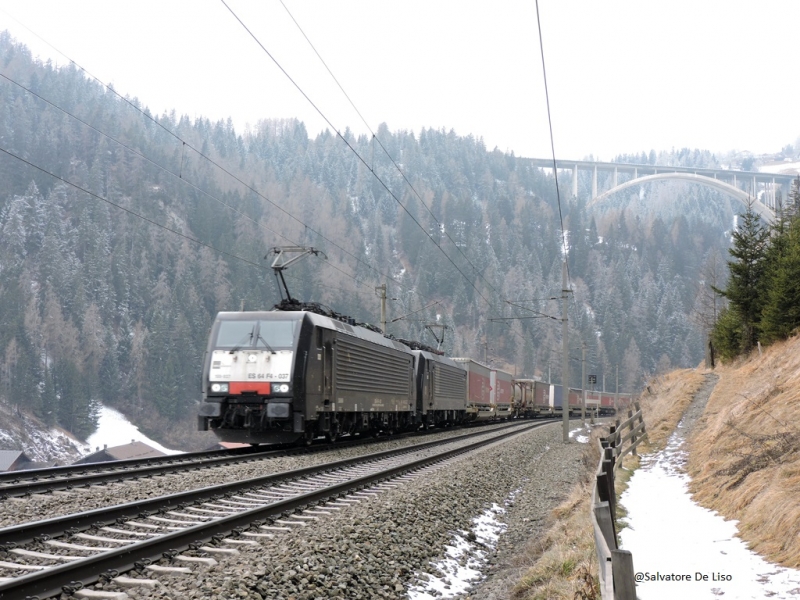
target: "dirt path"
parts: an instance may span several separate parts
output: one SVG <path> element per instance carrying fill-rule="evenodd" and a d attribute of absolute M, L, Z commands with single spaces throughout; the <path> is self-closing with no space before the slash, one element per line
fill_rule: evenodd
<path fill-rule="evenodd" d="M 719 376 L 713 373 L 709 373 L 704 375 L 705 382 L 694 396 L 690 404 L 685 411 L 677 427 L 681 432 L 682 439 L 685 440 L 691 435 L 698 420 L 702 417 L 711 394 L 719 380 Z"/>

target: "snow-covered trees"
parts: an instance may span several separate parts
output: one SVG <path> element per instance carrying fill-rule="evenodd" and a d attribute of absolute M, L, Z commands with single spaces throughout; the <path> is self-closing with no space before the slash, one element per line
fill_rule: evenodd
<path fill-rule="evenodd" d="M 330 132 L 310 140 L 304 125 L 294 120 L 261 121 L 255 129 L 238 135 L 231 123 L 164 115 L 159 120 L 242 181 L 237 180 L 171 137 L 157 125 L 72 68 L 57 69 L 39 64 L 2 34 L 0 49 L 8 75 L 23 82 L 35 75 L 48 97 L 147 157 L 152 163 L 10 85 L 0 86 L 0 136 L 31 161 L 94 193 L 97 198 L 4 156 L 0 164 L 0 401 L 24 405 L 50 421 L 86 433 L 99 402 L 113 404 L 134 417 L 150 415 L 150 432 L 163 435 L 177 418 L 190 428 L 208 327 L 218 310 L 269 309 L 279 296 L 264 258 L 271 246 L 294 242 L 324 249 L 330 260 L 301 262 L 288 276 L 294 293 L 365 321 L 376 323 L 379 306 L 372 289 L 389 279 L 390 320 L 438 300 L 435 311 L 452 329 L 446 334 L 446 350 L 480 357 L 485 335 L 489 337 L 490 358 L 523 376 L 560 374 L 560 326 L 541 316 L 560 312 L 549 299 L 561 290 L 562 237 L 553 178 L 521 158 L 485 147 L 482 141 L 443 130 L 391 131 L 381 124 L 374 140 L 345 133 L 351 145 L 370 160 L 368 169 Z M 611 382 L 616 365 L 628 392 L 660 365 L 687 366 L 699 362 L 703 352 L 699 334 L 685 318 L 694 302 L 692 282 L 708 246 L 722 246 L 724 239 L 700 219 L 649 220 L 618 211 L 589 215 L 582 204 L 565 201 L 570 276 L 577 293 L 569 308 L 573 342 L 587 340 L 597 376 Z M 406 338 L 424 338 L 423 323 L 408 318 L 391 324 L 390 332 Z M 489 321 L 490 317 L 523 317 L 508 327 Z M 225 252 L 218 252 L 160 228 L 159 224 Z M 679 158 L 699 165 L 714 157 L 691 154 Z M 148 218 L 152 224 L 125 213 L 102 199 Z M 414 190 L 406 183 L 382 148 L 387 148 Z M 530 310 L 504 304 L 504 300 L 518 301 Z"/>

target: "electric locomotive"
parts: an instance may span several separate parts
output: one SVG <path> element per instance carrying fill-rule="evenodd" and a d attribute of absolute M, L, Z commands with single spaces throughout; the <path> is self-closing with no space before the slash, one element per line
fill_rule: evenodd
<path fill-rule="evenodd" d="M 414 375 L 414 354 L 410 348 L 375 331 L 306 310 L 304 311 L 220 312 L 212 327 L 204 362 L 203 377 L 203 400 L 199 408 L 198 425 L 200 430 L 213 430 L 222 441 L 252 443 L 290 443 L 303 440 L 310 442 L 321 434 L 333 441 L 343 434 L 406 429 L 416 421 L 417 411 Z"/>

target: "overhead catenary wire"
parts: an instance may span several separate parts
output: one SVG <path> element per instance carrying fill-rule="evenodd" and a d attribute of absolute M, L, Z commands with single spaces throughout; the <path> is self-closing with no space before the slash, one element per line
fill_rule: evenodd
<path fill-rule="evenodd" d="M 253 219 L 227 204 L 218 198 L 198 188 L 184 177 L 185 153 L 187 147 L 192 150 L 202 159 L 210 163 L 254 193 L 283 212 L 288 216 L 302 225 L 307 229 L 320 236 L 334 246 L 340 249 L 344 253 L 354 258 L 366 266 L 373 271 L 377 271 L 373 265 L 363 262 L 360 258 L 326 237 L 320 232 L 310 227 L 302 221 L 281 207 L 277 205 L 257 190 L 247 184 L 234 174 L 229 171 L 209 156 L 204 154 L 168 127 L 161 121 L 154 117 L 120 94 L 112 87 L 103 83 L 89 71 L 45 40 L 44 40 L 34 32 L 30 32 L 58 52 L 79 69 L 97 82 L 147 119 L 151 121 L 181 144 L 181 169 L 178 174 L 165 167 L 153 161 L 147 157 L 131 148 L 120 141 L 113 138 L 72 114 L 54 104 L 39 96 L 43 101 L 47 102 L 64 113 L 96 131 L 105 137 L 119 144 L 128 150 L 135 153 L 143 159 L 173 176 L 178 178 L 206 196 L 239 213 L 242 217 L 256 223 Z M 236 260 L 241 260 L 253 266 L 262 267 L 260 265 L 231 253 L 217 248 L 198 239 L 186 235 L 131 211 L 127 211 L 136 216 L 141 217 L 156 226 L 176 234 L 194 243 L 208 247 L 210 249 Z M 416 219 L 412 218 L 419 227 L 438 248 L 456 269 L 470 284 L 482 299 L 486 303 L 491 305 L 491 303 L 457 265 L 453 261 L 435 240 L 430 236 Z M 363 286 L 367 285 L 348 273 L 329 263 L 325 263 L 352 280 L 358 285 Z M 60 177 L 44 168 L 30 163 L 31 166 L 58 179 Z M 392 277 L 379 273 L 387 279 L 394 282 L 404 288 L 408 287 L 401 282 Z M 383 181 L 377 178 L 390 195 L 402 206 L 398 198 L 391 192 Z M 284 239 L 290 240 L 286 236 L 267 227 L 266 229 Z M 61 179 L 67 184 L 84 191 L 82 187 L 72 182 Z M 388 152 L 378 139 L 378 142 L 391 160 L 391 157 Z M 435 216 L 423 201 L 422 203 L 425 207 L 438 222 Z M 351 147 L 351 148 L 363 164 L 363 158 Z M 513 331 L 511 332 L 514 336 L 524 340 L 522 336 Z M 474 265 L 471 265 L 476 272 L 483 278 L 483 277 Z M 336 288 L 344 292 L 350 291 L 340 288 Z M 405 176 L 396 164 L 395 165 L 400 171 L 406 180 Z M 105 202 L 109 202 L 107 199 L 99 198 Z M 417 196 L 419 196 L 415 189 L 411 186 Z M 462 252 L 462 256 L 469 261 L 469 260 Z M 490 283 L 487 280 L 488 287 L 492 287 Z M 97 196 L 89 191 L 90 195 Z M 363 293 L 356 290 L 352 290 L 358 293 Z M 258 227 L 264 227 L 257 223 Z M 119 208 L 126 210 L 123 206 Z M 13 83 L 17 83 L 7 78 Z M 448 238 L 452 240 L 448 234 Z M 424 299 L 420 294 L 420 298 Z M 403 207 L 408 212 L 407 208 Z"/>
<path fill-rule="evenodd" d="M 92 130 L 102 136 L 118 145 L 157 168 L 169 174 L 203 195 L 219 203 L 243 218 L 253 223 L 258 227 L 276 235 L 290 242 L 294 245 L 300 245 L 300 243 L 273 229 L 256 221 L 244 213 L 184 178 L 179 174 L 154 161 L 129 145 L 111 136 L 34 91 L 0 72 L 0 77 L 22 89 L 33 96 Z M 352 275 L 331 263 L 326 263 L 331 268 L 352 279 L 356 284 L 368 287 L 364 282 L 360 282 Z"/>
<path fill-rule="evenodd" d="M 494 287 L 461 250 L 459 246 L 452 238 L 436 216 L 424 201 L 414 186 L 377 136 L 368 122 L 330 68 L 315 46 L 284 2 L 280 0 L 282 6 L 333 80 L 372 136 L 373 142 L 377 142 L 402 178 L 422 205 L 435 221 L 438 227 L 453 244 L 461 255 L 478 275 L 496 295 L 501 296 Z M 256 41 L 280 69 L 311 104 L 314 108 L 337 133 L 350 148 L 350 145 L 313 102 L 308 97 L 260 42 L 256 39 Z M 540 21 L 539 24 L 539 33 L 541 54 L 545 84 L 545 92 L 547 97 L 548 119 L 550 126 L 550 134 L 554 165 L 556 164 L 551 120 L 550 116 L 549 97 L 547 90 L 546 73 L 544 67 L 544 57 Z M 556 188 L 561 230 L 561 237 L 564 250 L 564 257 L 566 262 L 567 253 L 566 238 L 564 227 L 557 177 L 557 172 L 554 168 Z M 254 39 L 255 37 L 226 3 L 222 0 L 223 3 Z M 363 163 L 378 180 L 383 183 L 374 171 L 374 158 L 368 166 L 362 158 Z M 561 319 L 542 313 L 536 313 L 541 316 L 533 318 L 547 318 L 559 321 Z M 448 259 L 455 265 L 440 246 L 428 235 L 431 240 Z M 524 341 L 524 338 L 512 330 L 512 334 Z M 415 218 L 415 222 L 427 234 Z M 539 20 L 537 0 L 537 23 Z M 395 196 L 389 192 L 395 200 L 399 202 Z M 513 305 L 509 300 L 503 300 L 507 303 Z M 498 319 L 488 319 L 490 323 Z M 567 264 L 567 271 L 569 280 L 569 268 Z M 359 154 L 351 147 L 354 153 Z M 486 304 L 492 305 L 488 300 Z"/>
<path fill-rule="evenodd" d="M 495 294 L 500 295 L 497 291 L 474 264 L 469 259 L 461 250 L 457 243 L 452 238 L 436 216 L 424 201 L 419 193 L 403 171 L 377 136 L 372 128 L 346 91 L 330 68 L 327 63 L 318 51 L 305 32 L 286 5 L 282 0 L 280 0 L 282 5 L 302 35 L 325 68 L 333 80 L 339 88 L 351 106 L 372 136 L 373 142 L 377 142 L 380 147 L 389 159 L 404 181 L 412 191 L 418 200 L 431 216 L 439 227 L 439 230 L 443 232 L 447 238 L 451 241 L 461 255 L 469 264 L 476 273 L 485 281 L 488 286 Z M 305 97 L 305 95 L 299 87 L 277 63 L 268 51 L 267 53 L 281 70 L 292 82 Z M 374 159 L 367 167 L 373 175 L 383 184 L 379 177 L 374 173 Z M 525 341 L 525 338 L 516 332 L 511 330 L 512 335 L 519 338 L 520 340 Z M 431 238 L 433 242 L 448 259 L 452 264 L 452 262 L 441 247 Z M 335 131 L 336 129 L 326 118 L 325 120 Z M 309 100 L 309 101 L 319 113 L 319 109 Z M 398 199 L 386 188 L 395 200 Z M 237 19 L 247 29 L 238 17 L 234 14 Z M 347 144 L 347 141 L 339 134 L 339 135 Z M 421 227 L 419 223 L 414 219 L 417 225 Z M 260 46 L 260 41 L 256 40 Z M 473 288 L 477 290 L 473 283 Z M 326 117 L 320 113 L 323 118 Z M 487 303 L 491 306 L 490 302 Z M 354 152 L 356 151 L 351 148 Z M 423 227 L 423 231 L 425 231 Z"/>
<path fill-rule="evenodd" d="M 217 162 L 192 145 L 147 112 L 143 110 L 130 100 L 115 90 L 113 86 L 104 83 L 89 71 L 63 52 L 51 44 L 13 16 L 8 15 L 38 39 L 63 56 L 72 64 L 144 117 L 149 120 L 181 144 L 182 155 L 186 148 L 188 148 L 246 188 L 288 216 L 309 231 L 317 235 L 330 244 L 384 278 L 393 282 L 400 287 L 407 288 L 409 287 L 390 275 L 385 274 L 312 227 L 308 225 L 284 208 L 276 203 Z M 368 285 L 357 281 L 352 275 L 348 274 L 329 262 L 325 262 L 327 265 L 341 272 L 361 285 Z M 229 206 L 215 197 L 204 192 L 203 193 L 224 205 Z M 167 171 L 164 167 L 148 159 L 146 159 L 156 166 Z M 181 173 L 177 175 L 169 171 L 173 175 L 185 181 Z M 110 136 L 94 128 L 99 133 L 113 140 Z M 67 114 L 64 110 L 46 100 L 44 100 Z M 284 239 L 289 239 L 279 233 Z"/>
<path fill-rule="evenodd" d="M 363 165 L 371 172 L 373 176 L 427 237 L 442 253 L 445 257 L 462 276 L 475 290 L 485 303 L 491 306 L 492 304 L 481 292 L 475 284 L 458 266 L 433 238 L 430 234 L 391 190 L 388 186 L 374 171 L 369 164 L 332 123 L 325 114 L 283 67 L 250 29 L 224 0 L 220 0 L 223 4 L 262 50 L 289 80 L 312 107 L 354 154 Z"/>
<path fill-rule="evenodd" d="M 470 266 L 494 293 L 499 295 L 496 289 L 476 266 L 472 262 L 462 250 L 423 199 L 400 166 L 381 141 L 354 102 L 339 81 L 284 2 L 280 0 L 281 4 L 304 38 L 356 113 L 372 136 L 372 140 L 378 144 L 414 195 L 434 220 L 438 227 Z M 374 176 L 374 161 L 371 161 L 369 168 Z"/>
<path fill-rule="evenodd" d="M 244 263 L 265 272 L 269 272 L 270 268 L 261 263 L 255 262 L 246 258 L 221 249 L 158 222 L 95 193 L 24 158 L 7 149 L 0 148 L 1 152 L 79 191 L 87 194 L 112 206 L 161 229 L 178 236 L 192 243 L 202 246 L 227 257 Z M 357 290 L 348 290 L 331 286 L 326 286 L 327 289 L 333 289 L 349 293 L 366 295 L 370 292 L 361 292 Z M 298 277 L 286 275 L 291 279 L 300 282 L 308 282 Z"/>
<path fill-rule="evenodd" d="M 559 186 L 558 183 L 556 155 L 554 145 L 554 139 L 550 103 L 546 71 L 542 34 L 541 22 L 539 10 L 539 1 L 535 1 L 540 48 L 540 52 L 543 76 L 550 140 L 551 150 L 553 162 L 553 169 L 560 223 L 562 243 L 564 255 L 564 260 L 567 265 L 567 280 L 570 282 L 569 268 L 567 259 L 568 255 L 568 249 L 563 217 Z M 568 283 L 568 289 L 571 289 L 571 283 Z"/>
<path fill-rule="evenodd" d="M 90 124 L 0 72 L 0 76 L 15 85 L 85 126 L 122 147 L 161 170 L 172 175 L 202 194 L 222 204 L 246 219 L 296 245 L 300 245 L 283 234 L 261 225 L 250 217 L 185 179 L 179 177 L 176 173 L 154 161 L 123 142 L 109 135 Z M 106 199 L 42 167 L 20 157 L 12 152 L 0 148 L 2 152 L 58 180 L 105 202 L 164 230 L 177 235 L 193 243 L 204 246 L 229 258 L 237 260 L 266 272 L 270 272 L 268 267 L 245 258 L 223 250 L 196 238 L 189 236 Z M 328 265 L 351 280 L 357 285 L 366 287 L 370 286 L 333 264 Z M 325 285 L 326 289 L 361 295 L 372 295 L 372 291 L 368 292 Z M 314 283 L 296 276 L 287 275 L 287 278 L 304 283 Z"/>
<path fill-rule="evenodd" d="M 159 228 L 172 233 L 193 243 L 203 246 L 223 255 L 240 261 L 265 271 L 268 271 L 268 267 L 261 263 L 257 263 L 248 259 L 218 248 L 201 240 L 187 235 L 175 229 L 171 228 L 132 210 L 99 195 L 89 190 L 22 157 L 7 149 L 0 147 L 1 152 L 61 182 L 89 195 L 127 213 L 151 224 Z"/>

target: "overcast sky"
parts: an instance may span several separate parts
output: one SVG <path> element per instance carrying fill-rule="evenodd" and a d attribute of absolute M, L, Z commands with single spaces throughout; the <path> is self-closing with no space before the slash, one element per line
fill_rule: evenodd
<path fill-rule="evenodd" d="M 616 154 L 685 147 L 774 153 L 800 136 L 798 88 L 800 1 L 642 1 L 539 0 L 556 153 L 559 158 L 613 158 Z M 337 129 L 367 133 L 367 127 L 349 104 L 288 14 L 287 7 L 373 130 L 383 121 L 392 129 L 446 128 L 483 138 L 487 146 L 525 156 L 550 157 L 550 146 L 534 0 L 284 0 L 228 0 L 232 9 Z M 20 23 L 101 79 L 160 113 L 166 110 L 214 120 L 231 117 L 239 130 L 264 118 L 298 117 L 313 135 L 328 126 L 220 0 L 0 0 L 0 25 L 39 56 L 64 64 L 66 59 L 27 31 Z"/>

